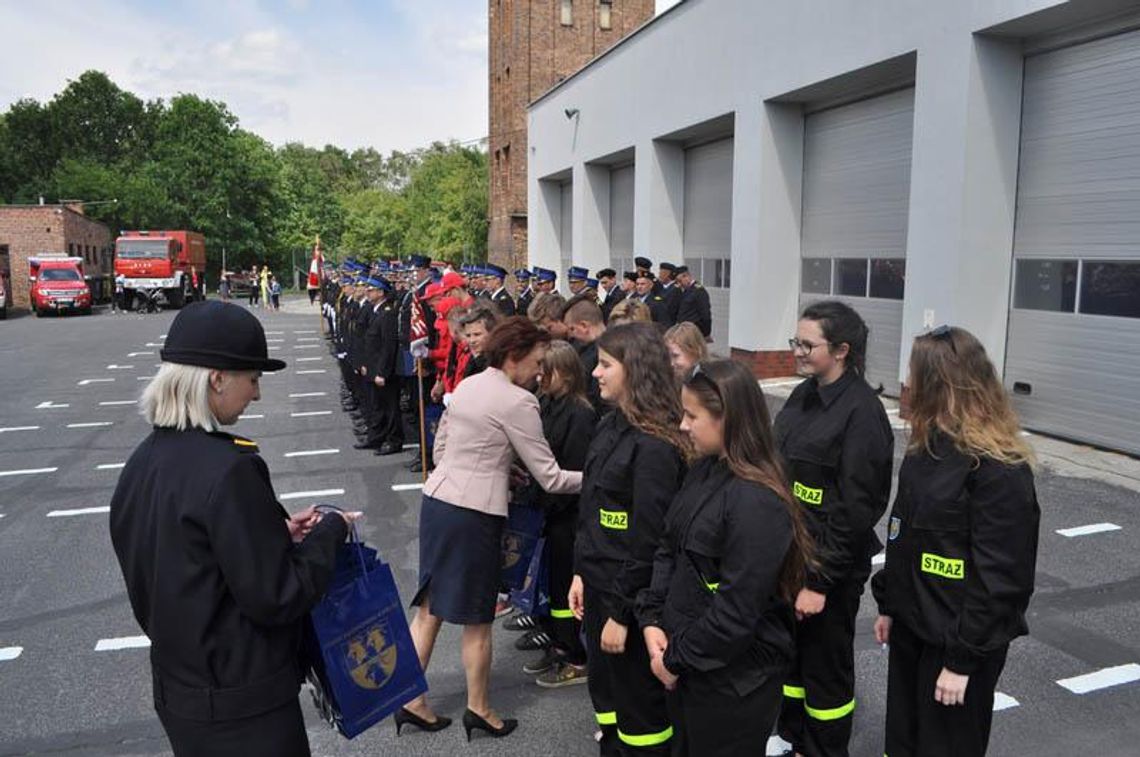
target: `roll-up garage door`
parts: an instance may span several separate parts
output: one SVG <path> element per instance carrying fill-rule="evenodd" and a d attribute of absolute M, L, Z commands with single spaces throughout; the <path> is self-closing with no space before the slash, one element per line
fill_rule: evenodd
<path fill-rule="evenodd" d="M 1026 427 L 1140 454 L 1140 117 L 1140 32 L 1130 32 L 1025 59 L 1022 125 L 1014 249 L 1014 280 L 1004 376 Z"/>
<path fill-rule="evenodd" d="M 709 291 L 713 322 L 712 337 L 717 350 L 728 352 L 728 325 L 730 301 L 733 159 L 734 143 L 732 137 L 689 148 L 685 152 L 684 208 L 683 221 L 683 252 L 685 263 Z"/>
<path fill-rule="evenodd" d="M 913 127 L 914 92 L 911 88 L 807 115 L 805 120 L 801 249 L 802 253 L 801 308 L 814 300 L 833 298 L 847 302 L 859 312 L 870 328 L 867 362 L 867 379 L 895 396 L 900 391 L 899 362 L 905 273 Z"/>
<path fill-rule="evenodd" d="M 610 176 L 610 226 L 609 230 L 610 252 L 610 265 L 620 276 L 623 271 L 633 270 L 634 178 L 634 165 L 612 169 Z"/>
<path fill-rule="evenodd" d="M 572 182 L 563 182 L 560 187 L 559 240 L 561 265 L 558 274 L 558 283 L 560 287 L 566 287 L 566 274 L 568 269 L 572 264 L 573 257 L 572 234 L 572 219 L 573 215 L 572 196 Z"/>

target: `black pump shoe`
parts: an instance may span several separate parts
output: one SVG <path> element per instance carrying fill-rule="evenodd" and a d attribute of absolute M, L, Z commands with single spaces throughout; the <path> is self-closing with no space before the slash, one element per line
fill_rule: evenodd
<path fill-rule="evenodd" d="M 414 725 L 421 730 L 428 732 L 434 732 L 442 730 L 448 727 L 453 721 L 449 718 L 438 715 L 435 721 L 428 721 L 416 715 L 405 708 L 402 707 L 394 713 L 394 720 L 396 727 L 397 736 L 400 736 L 401 728 L 406 724 Z"/>
<path fill-rule="evenodd" d="M 491 726 L 489 722 L 469 709 L 463 715 L 463 723 L 469 743 L 471 739 L 472 731 L 477 730 L 484 731 L 494 738 L 502 738 L 513 732 L 518 727 L 518 721 L 514 719 L 502 719 L 502 725 L 498 728 Z"/>

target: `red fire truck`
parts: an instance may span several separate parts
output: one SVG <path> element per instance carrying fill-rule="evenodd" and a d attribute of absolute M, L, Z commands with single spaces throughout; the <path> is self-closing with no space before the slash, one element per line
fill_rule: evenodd
<path fill-rule="evenodd" d="M 116 241 L 114 268 L 116 276 L 125 276 L 124 303 L 134 303 L 140 294 L 147 300 L 158 293 L 168 306 L 179 309 L 183 304 L 205 297 L 204 277 L 206 266 L 205 240 L 201 233 L 190 231 L 123 231 Z"/>

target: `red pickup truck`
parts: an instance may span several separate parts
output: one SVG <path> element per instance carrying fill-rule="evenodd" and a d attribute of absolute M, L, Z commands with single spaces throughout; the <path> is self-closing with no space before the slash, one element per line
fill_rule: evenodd
<path fill-rule="evenodd" d="M 49 313 L 78 312 L 89 315 L 92 310 L 92 293 L 84 277 L 82 266 L 84 259 L 77 257 L 53 256 L 29 257 L 30 279 L 30 298 L 32 308 L 39 317 Z"/>

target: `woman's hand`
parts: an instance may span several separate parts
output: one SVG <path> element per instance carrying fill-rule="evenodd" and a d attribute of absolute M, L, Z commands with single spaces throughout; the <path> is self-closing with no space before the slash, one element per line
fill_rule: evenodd
<path fill-rule="evenodd" d="M 321 518 L 321 514 L 315 511 L 315 507 L 311 506 L 290 516 L 286 523 L 292 541 L 297 542 L 302 541 Z"/>
<path fill-rule="evenodd" d="M 430 392 L 430 395 L 432 402 L 438 404 L 442 399 L 444 392 L 444 388 L 442 382 L 437 381 L 433 386 Z"/>
<path fill-rule="evenodd" d="M 579 575 L 574 575 L 568 595 L 568 605 L 575 618 L 579 621 L 582 621 L 584 613 L 584 587 L 582 579 Z"/>
<path fill-rule="evenodd" d="M 383 388 L 386 382 L 384 378 L 380 376 L 376 376 L 373 378 L 374 384 L 378 387 Z"/>
<path fill-rule="evenodd" d="M 671 691 L 675 689 L 679 677 L 669 672 L 664 663 L 663 655 L 652 657 L 650 663 L 652 672 L 664 686 L 666 690 Z"/>
<path fill-rule="evenodd" d="M 643 629 L 643 635 L 649 657 L 651 658 L 664 655 L 668 645 L 668 639 L 664 631 L 660 628 L 656 626 L 645 626 Z"/>
<path fill-rule="evenodd" d="M 892 618 L 889 616 L 879 615 L 874 623 L 873 630 L 875 639 L 877 643 L 884 645 L 888 644 L 892 625 Z"/>
<path fill-rule="evenodd" d="M 628 630 L 627 627 L 610 618 L 602 629 L 600 644 L 603 651 L 609 654 L 619 654 L 624 653 Z"/>
<path fill-rule="evenodd" d="M 935 700 L 944 705 L 963 705 L 968 684 L 969 676 L 955 673 L 944 667 L 941 672 L 936 682 L 934 696 Z"/>
<path fill-rule="evenodd" d="M 797 596 L 795 604 L 795 612 L 797 620 L 803 620 L 816 615 L 823 611 L 826 603 L 826 595 L 805 588 L 800 590 Z"/>

